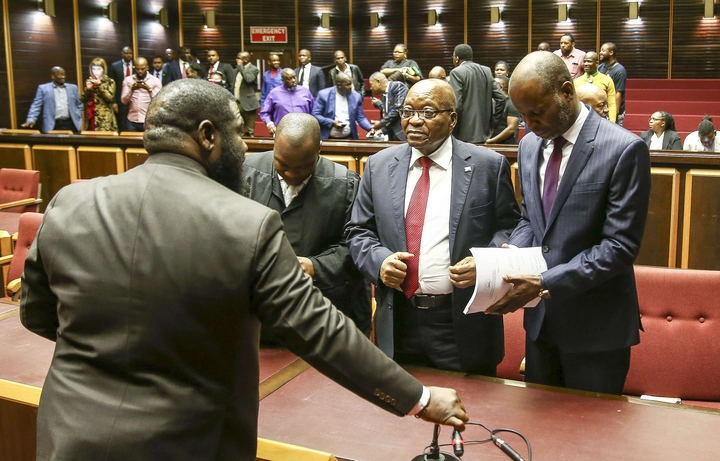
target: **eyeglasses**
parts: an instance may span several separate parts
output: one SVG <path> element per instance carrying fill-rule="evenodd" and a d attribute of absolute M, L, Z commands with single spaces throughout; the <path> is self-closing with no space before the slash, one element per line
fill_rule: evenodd
<path fill-rule="evenodd" d="M 454 112 L 454 109 L 438 110 L 427 109 L 421 110 L 402 109 L 398 111 L 402 119 L 411 119 L 415 115 L 422 119 L 431 120 L 435 118 L 439 113 L 450 112 Z"/>
<path fill-rule="evenodd" d="M 665 121 L 661 118 L 655 118 L 651 117 L 649 120 L 650 122 L 663 121 Z"/>

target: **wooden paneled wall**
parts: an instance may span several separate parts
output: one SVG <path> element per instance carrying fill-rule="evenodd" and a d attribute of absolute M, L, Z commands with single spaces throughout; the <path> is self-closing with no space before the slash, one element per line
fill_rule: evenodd
<path fill-rule="evenodd" d="M 157 54 L 161 54 L 168 47 L 177 48 L 179 41 L 179 29 L 178 0 L 116 0 L 118 7 L 118 24 L 113 23 L 103 16 L 103 8 L 110 0 L 55 0 L 56 17 L 51 17 L 38 10 L 38 2 L 34 0 L 2 0 L 7 12 L 0 16 L 4 24 L 3 44 L 10 38 L 11 52 L 7 60 L 4 51 L 0 70 L 0 126 L 15 128 L 25 120 L 38 85 L 50 81 L 50 68 L 57 65 L 65 69 L 67 82 L 76 84 L 88 77 L 90 60 L 96 57 L 103 57 L 109 65 L 120 58 L 120 51 L 123 46 L 131 46 L 141 55 L 150 59 Z M 6 80 L 9 65 L 12 66 L 16 124 L 12 127 L 11 114 Z M 156 21 L 155 14 L 163 7 L 168 10 L 170 27 L 165 28 Z"/>
<path fill-rule="evenodd" d="M 632 78 L 717 78 L 718 68 L 716 57 L 720 54 L 720 18 L 703 19 L 703 2 L 699 0 L 650 0 L 640 3 L 639 20 L 629 20 L 627 0 L 576 0 L 570 2 L 569 21 L 561 23 L 557 21 L 558 0 L 275 0 L 271 3 L 249 0 L 117 0 L 120 23 L 114 24 L 102 17 L 102 9 L 110 0 L 55 0 L 57 17 L 51 18 L 38 11 L 36 0 L 2 0 L 3 10 L 0 15 L 4 28 L 0 46 L 0 127 L 12 127 L 13 114 L 22 124 L 38 84 L 49 81 L 49 70 L 52 65 L 64 66 L 70 83 L 79 81 L 78 70 L 85 75 L 90 59 L 99 55 L 110 63 L 117 60 L 122 46 L 133 46 L 140 54 L 150 58 L 167 48 L 187 44 L 202 61 L 208 48 L 217 48 L 222 61 L 233 64 L 236 53 L 243 47 L 253 55 L 253 60 L 264 60 L 270 51 L 282 52 L 282 66 L 296 66 L 297 51 L 305 47 L 312 51 L 314 65 L 330 67 L 334 50 L 341 49 L 368 76 L 389 59 L 396 43 L 407 42 L 410 58 L 416 60 L 425 74 L 435 65 L 452 68 L 451 58 L 453 46 L 466 41 L 473 46 L 476 61 L 492 67 L 497 60 L 506 60 L 513 69 L 522 57 L 544 40 L 557 49 L 560 36 L 569 32 L 575 35 L 578 48 L 586 51 L 598 50 L 604 42 L 613 41 L 618 47 L 618 57 Z M 250 43 L 249 26 L 284 26 L 288 28 L 288 43 Z M 163 28 L 154 19 L 161 6 L 169 10 L 170 28 Z M 490 25 L 490 6 L 502 7 L 502 23 Z M 204 11 L 215 10 L 217 27 L 212 29 L 205 28 Z M 427 26 L 427 13 L 430 8 L 439 11 L 439 24 Z M 319 29 L 319 13 L 330 13 L 330 29 Z M 381 14 L 381 27 L 370 29 L 370 12 Z M 9 69 L 13 71 L 13 102 L 9 96 L 7 78 Z M 4 56 L 5 44 L 10 39 L 10 56 Z"/>

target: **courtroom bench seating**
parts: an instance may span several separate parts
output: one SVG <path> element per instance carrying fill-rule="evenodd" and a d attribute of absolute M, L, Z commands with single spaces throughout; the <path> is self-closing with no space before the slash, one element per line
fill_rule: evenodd
<path fill-rule="evenodd" d="M 708 271 L 640 266 L 635 266 L 636 281 L 643 328 L 640 345 L 632 347 L 630 369 L 623 393 L 632 396 L 646 395 L 669 398 L 680 398 L 684 404 L 703 406 L 720 409 L 720 368 L 717 363 L 720 358 L 720 271 Z M 518 370 L 524 356 L 525 336 L 522 321 L 522 309 L 515 313 L 504 316 L 505 330 L 505 357 L 497 369 L 498 377 L 509 379 L 523 380 Z"/>
<path fill-rule="evenodd" d="M 643 327 L 640 344 L 632 348 L 630 370 L 625 386 L 624 393 L 632 395 L 649 395 L 681 398 L 684 403 L 720 408 L 720 368 L 717 363 L 720 358 L 720 271 L 711 271 L 635 266 L 636 281 Z"/>

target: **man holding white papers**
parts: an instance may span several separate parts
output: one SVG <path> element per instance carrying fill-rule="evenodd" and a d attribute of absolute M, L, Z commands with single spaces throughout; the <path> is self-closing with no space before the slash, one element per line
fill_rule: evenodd
<path fill-rule="evenodd" d="M 525 57 L 514 71 L 510 87 L 510 99 L 533 133 L 523 138 L 518 151 L 519 172 L 523 194 L 523 217 L 508 242 L 519 247 L 540 246 L 549 269 L 540 274 L 505 278 L 515 286 L 506 296 L 488 309 L 488 313 L 512 312 L 538 296 L 544 299 L 536 307 L 525 310 L 526 348 L 526 381 L 602 393 L 621 394 L 630 363 L 630 348 L 639 342 L 640 321 L 633 265 L 639 250 L 647 215 L 650 186 L 650 165 L 647 145 L 637 136 L 602 118 L 578 100 L 570 74 L 562 60 L 550 53 L 536 52 Z"/>
<path fill-rule="evenodd" d="M 364 275 L 375 283 L 376 309 L 376 337 L 379 348 L 398 362 L 494 376 L 496 367 L 504 355 L 502 318 L 479 313 L 465 316 L 462 312 L 472 294 L 475 281 L 475 265 L 470 253 L 470 247 L 498 246 L 506 241 L 520 217 L 510 178 L 510 167 L 505 157 L 486 148 L 458 141 L 450 135 L 457 122 L 454 94 L 451 85 L 441 80 L 431 79 L 418 82 L 410 89 L 400 112 L 401 124 L 408 143 L 385 149 L 369 158 L 346 231 L 346 239 L 353 259 Z"/>

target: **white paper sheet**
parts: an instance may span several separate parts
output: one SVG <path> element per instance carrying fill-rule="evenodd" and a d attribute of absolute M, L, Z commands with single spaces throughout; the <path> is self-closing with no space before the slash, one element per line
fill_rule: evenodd
<path fill-rule="evenodd" d="M 471 248 L 471 252 L 475 260 L 476 270 L 476 282 L 473 295 L 464 311 L 465 314 L 483 312 L 506 294 L 511 289 L 511 284 L 504 281 L 502 275 L 509 275 L 532 274 L 538 275 L 547 270 L 547 266 L 540 247 L 532 247 L 530 248 Z M 536 298 L 524 307 L 535 307 L 538 303 L 540 298 Z"/>

